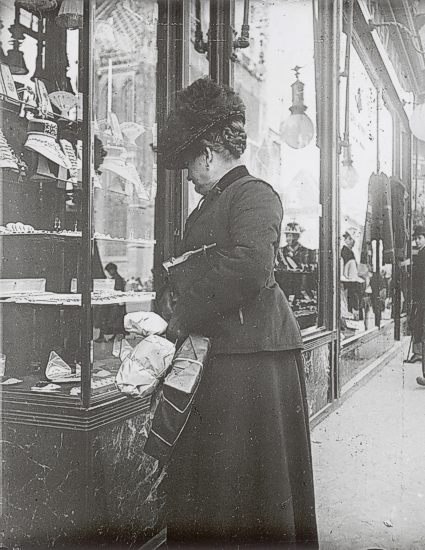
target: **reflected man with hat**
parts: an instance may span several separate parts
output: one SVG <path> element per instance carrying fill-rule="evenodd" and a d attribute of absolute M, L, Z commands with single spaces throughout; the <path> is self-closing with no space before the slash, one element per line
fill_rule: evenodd
<path fill-rule="evenodd" d="M 297 265 L 297 267 L 301 269 L 303 265 L 314 263 L 310 261 L 311 259 L 312 251 L 299 242 L 300 237 L 303 230 L 297 222 L 293 221 L 288 223 L 285 228 L 286 245 L 279 250 L 278 257 L 278 262 L 281 262 L 283 258 L 292 258 Z"/>

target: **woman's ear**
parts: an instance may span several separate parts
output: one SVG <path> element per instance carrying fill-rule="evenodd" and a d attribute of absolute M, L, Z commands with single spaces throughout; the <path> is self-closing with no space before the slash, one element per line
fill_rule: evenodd
<path fill-rule="evenodd" d="M 205 149 L 205 159 L 206 165 L 208 168 L 213 160 L 213 152 L 211 148 L 207 146 Z"/>

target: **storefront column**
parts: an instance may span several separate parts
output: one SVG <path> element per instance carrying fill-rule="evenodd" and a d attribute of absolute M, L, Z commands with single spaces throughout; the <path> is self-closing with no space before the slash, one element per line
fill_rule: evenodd
<path fill-rule="evenodd" d="M 319 286 L 321 292 L 319 297 L 320 303 L 319 309 L 320 315 L 319 324 L 330 330 L 336 330 L 338 336 L 339 314 L 339 282 L 339 213 L 338 161 L 339 95 L 338 83 L 339 77 L 339 37 L 341 26 L 342 1 L 319 0 L 319 44 L 321 60 L 320 105 L 319 119 L 320 125 L 320 138 L 321 160 L 320 170 L 321 190 L 320 200 L 321 208 L 320 228 L 321 232 L 321 247 L 319 275 L 321 282 Z M 333 344 L 332 399 L 338 396 L 338 390 L 337 359 L 339 351 L 339 335 Z"/>
<path fill-rule="evenodd" d="M 209 42 L 210 74 L 211 78 L 221 84 L 230 84 L 232 43 L 232 29 L 230 24 L 231 18 L 231 3 L 227 0 L 210 0 L 210 19 Z"/>
<path fill-rule="evenodd" d="M 159 62 L 157 76 L 157 113 L 158 133 L 159 135 L 170 111 L 174 105 L 176 94 L 183 86 L 183 3 L 176 0 L 158 0 L 158 37 L 157 42 Z M 157 198 L 155 204 L 155 239 L 161 245 L 155 247 L 155 287 L 161 286 L 162 262 L 174 254 L 176 246 L 180 239 L 181 227 L 181 198 L 182 170 L 166 170 L 159 159 L 157 174 L 158 183 L 157 190 Z"/>

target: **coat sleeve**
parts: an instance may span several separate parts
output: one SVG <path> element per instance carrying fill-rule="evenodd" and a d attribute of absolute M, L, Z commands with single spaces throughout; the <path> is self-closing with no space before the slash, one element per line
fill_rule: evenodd
<path fill-rule="evenodd" d="M 250 181 L 240 187 L 232 198 L 229 209 L 229 238 L 231 245 L 228 250 L 217 250 L 211 255 L 210 262 L 211 268 L 201 279 L 197 281 L 178 299 L 171 322 L 174 326 L 181 325 L 190 330 L 196 329 L 202 321 L 218 320 L 227 312 L 237 309 L 257 296 L 273 271 L 275 259 L 275 252 L 279 244 L 280 230 L 283 212 L 280 199 L 270 186 L 262 182 Z"/>

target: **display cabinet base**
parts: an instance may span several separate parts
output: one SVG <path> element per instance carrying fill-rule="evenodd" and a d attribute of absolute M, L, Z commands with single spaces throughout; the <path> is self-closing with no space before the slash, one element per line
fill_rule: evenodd
<path fill-rule="evenodd" d="M 155 461 L 142 452 L 148 412 L 145 408 L 130 417 L 124 418 L 87 430 L 43 426 L 11 422 L 3 425 L 2 436 L 2 543 L 5 548 L 24 550 L 58 548 L 78 549 L 105 548 L 109 549 L 139 548 L 161 530 L 160 518 L 163 499 L 160 493 L 161 474 Z"/>

